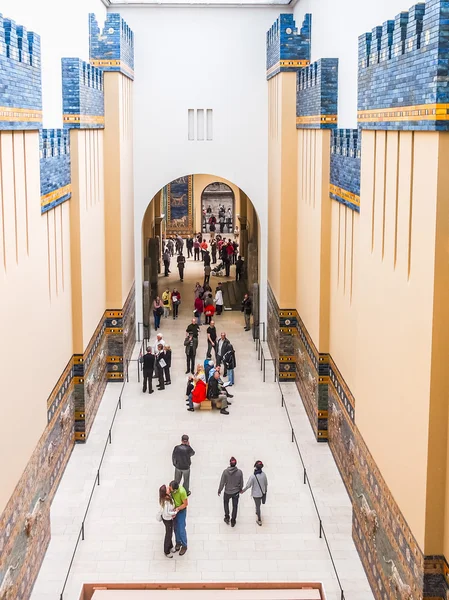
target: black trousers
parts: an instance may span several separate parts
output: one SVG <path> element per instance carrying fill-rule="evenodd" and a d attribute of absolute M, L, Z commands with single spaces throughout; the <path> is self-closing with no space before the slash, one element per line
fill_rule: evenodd
<path fill-rule="evenodd" d="M 195 371 L 195 354 L 191 355 L 186 355 L 186 371 L 188 371 L 192 373 L 192 375 Z"/>
<path fill-rule="evenodd" d="M 230 275 L 230 269 L 231 265 L 230 261 L 227 261 L 225 264 L 225 275 L 228 276 Z"/>
<path fill-rule="evenodd" d="M 214 349 L 215 354 L 216 352 L 216 347 L 211 345 L 213 344 L 208 340 L 207 354 L 207 358 L 211 358 L 212 349 Z"/>
<path fill-rule="evenodd" d="M 192 257 L 192 249 L 193 248 L 189 247 L 187 249 L 187 258 Z"/>
<path fill-rule="evenodd" d="M 165 275 L 166 276 L 170 275 L 169 274 L 169 269 L 170 263 L 166 261 L 164 261 Z"/>
<path fill-rule="evenodd" d="M 223 306 L 224 305 L 218 305 L 217 303 L 216 308 L 216 313 L 217 315 L 221 315 L 222 314 Z"/>
<path fill-rule="evenodd" d="M 182 268 L 178 267 L 179 274 L 180 276 L 180 280 L 183 281 L 184 273 L 184 268 Z"/>
<path fill-rule="evenodd" d="M 159 387 L 160 385 L 160 389 L 164 389 L 165 388 L 164 379 L 164 371 L 162 367 L 158 367 L 157 371 L 158 383 Z"/>
<path fill-rule="evenodd" d="M 166 555 L 170 553 L 170 551 L 173 546 L 173 520 L 167 520 L 163 519 L 163 522 L 165 526 L 164 550 L 164 552 Z"/>
<path fill-rule="evenodd" d="M 212 252 L 212 262 L 214 265 L 217 261 L 217 259 L 216 252 Z"/>
<path fill-rule="evenodd" d="M 171 367 L 167 366 L 163 369 L 165 377 L 165 381 L 166 383 L 170 383 L 171 381 L 170 368 Z"/>
<path fill-rule="evenodd" d="M 236 280 L 240 280 L 242 277 L 242 273 L 236 269 Z"/>
<path fill-rule="evenodd" d="M 143 370 L 143 392 L 146 392 L 148 385 L 149 392 L 153 391 L 152 390 L 152 385 L 153 371 L 151 371 Z"/>
<path fill-rule="evenodd" d="M 224 496 L 223 500 L 224 504 L 225 520 L 229 520 L 230 516 L 229 511 L 229 501 L 232 500 L 232 505 L 231 524 L 236 522 L 237 513 L 238 509 L 239 497 L 240 493 L 230 495 L 225 493 L 224 492 Z"/>
<path fill-rule="evenodd" d="M 199 248 L 194 248 L 194 260 L 199 260 Z"/>

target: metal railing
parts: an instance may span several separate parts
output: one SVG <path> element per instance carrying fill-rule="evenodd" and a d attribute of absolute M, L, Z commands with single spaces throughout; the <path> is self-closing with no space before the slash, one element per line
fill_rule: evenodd
<path fill-rule="evenodd" d="M 259 338 L 257 339 L 256 329 L 253 327 L 253 338 L 255 342 L 258 353 L 258 359 L 261 364 L 261 372 L 263 369 L 263 380 L 265 383 L 265 365 L 267 361 L 273 361 L 274 367 L 274 382 L 277 382 L 279 391 L 281 395 L 281 406 L 285 410 L 291 430 L 291 443 L 295 444 L 303 469 L 303 483 L 308 486 L 312 499 L 319 522 L 319 538 L 324 539 L 337 581 L 341 593 L 340 600 L 345 600 L 345 595 L 328 540 L 325 530 L 323 522 L 308 475 L 307 469 L 302 454 L 295 432 L 288 408 L 280 382 L 279 375 L 279 362 L 275 359 L 269 359 L 264 356 L 264 352 L 261 341 L 265 342 L 265 323 L 263 323 L 263 340 L 260 340 L 260 324 L 259 327 Z"/>
<path fill-rule="evenodd" d="M 124 364 L 123 383 L 121 387 L 114 413 L 108 430 L 108 434 L 97 470 L 96 476 L 90 493 L 88 501 L 82 520 L 75 546 L 69 565 L 61 592 L 60 593 L 60 600 L 64 600 L 64 594 L 78 547 L 80 542 L 84 541 L 86 532 L 86 520 L 91 503 L 95 490 L 100 484 L 100 474 L 107 447 L 112 443 L 112 430 L 118 412 L 122 407 L 122 397 L 125 386 L 129 379 L 129 366 L 130 360 L 127 358 Z"/>

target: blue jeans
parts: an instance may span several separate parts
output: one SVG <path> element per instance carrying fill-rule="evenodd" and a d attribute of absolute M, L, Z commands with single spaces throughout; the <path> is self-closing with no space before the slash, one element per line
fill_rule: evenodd
<path fill-rule="evenodd" d="M 157 314 L 157 312 L 153 310 L 154 320 L 155 329 L 157 329 L 160 327 L 161 315 Z"/>
<path fill-rule="evenodd" d="M 234 385 L 234 369 L 228 369 L 227 373 L 228 377 L 228 381 L 230 382 L 230 385 Z"/>
<path fill-rule="evenodd" d="M 191 392 L 188 396 L 189 408 L 193 408 L 192 394 Z"/>
<path fill-rule="evenodd" d="M 184 510 L 178 512 L 174 520 L 174 525 L 176 544 L 187 547 L 186 521 L 186 516 L 187 512 L 185 508 Z"/>
<path fill-rule="evenodd" d="M 201 314 L 203 313 L 197 313 L 198 316 L 196 317 L 197 319 L 197 324 L 200 325 L 201 325 Z"/>

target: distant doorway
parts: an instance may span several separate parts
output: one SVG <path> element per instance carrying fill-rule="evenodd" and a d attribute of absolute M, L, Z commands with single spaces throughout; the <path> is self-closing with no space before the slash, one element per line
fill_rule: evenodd
<path fill-rule="evenodd" d="M 202 233 L 208 233 L 215 228 L 215 233 L 229 234 L 234 231 L 235 215 L 235 201 L 234 192 L 226 183 L 216 182 L 208 185 L 203 191 L 201 196 L 202 218 Z"/>

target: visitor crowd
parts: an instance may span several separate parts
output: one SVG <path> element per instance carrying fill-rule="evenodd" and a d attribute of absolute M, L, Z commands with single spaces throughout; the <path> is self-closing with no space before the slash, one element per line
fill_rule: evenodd
<path fill-rule="evenodd" d="M 187 517 L 188 499 L 191 494 L 190 485 L 190 478 L 191 458 L 196 454 L 190 444 L 189 436 L 185 433 L 181 438 L 181 444 L 174 447 L 172 454 L 172 463 L 174 467 L 174 478 L 169 485 L 162 485 L 159 489 L 159 509 L 155 518 L 164 523 L 165 533 L 163 548 L 166 558 L 173 558 L 174 553 L 179 551 L 181 557 L 187 552 L 188 544 L 186 525 Z M 223 470 L 218 487 L 218 497 L 223 491 L 224 522 L 232 527 L 236 525 L 240 495 L 250 489 L 254 502 L 258 525 L 262 526 L 261 505 L 266 503 L 268 484 L 267 476 L 263 470 L 264 466 L 262 460 L 257 460 L 254 465 L 254 470 L 244 487 L 243 471 L 237 467 L 237 461 L 236 457 L 231 457 L 227 468 Z M 231 515 L 229 505 L 231 501 L 232 509 Z M 175 543 L 173 546 L 173 532 L 175 536 Z"/>

